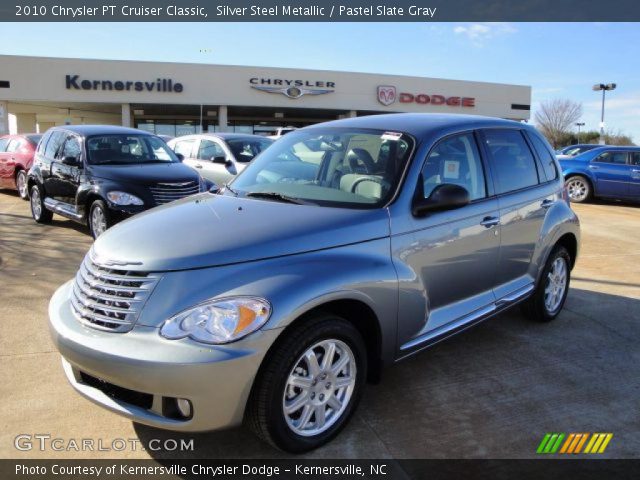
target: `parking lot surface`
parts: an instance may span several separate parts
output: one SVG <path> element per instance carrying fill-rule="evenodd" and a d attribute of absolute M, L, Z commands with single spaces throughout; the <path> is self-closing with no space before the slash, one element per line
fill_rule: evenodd
<path fill-rule="evenodd" d="M 615 435 L 602 457 L 613 458 L 640 457 L 640 239 L 640 206 L 601 203 L 575 206 L 582 223 L 582 246 L 565 309 L 554 323 L 537 325 L 524 319 L 516 308 L 387 370 L 380 385 L 367 386 L 361 405 L 345 430 L 331 443 L 307 456 L 317 458 L 532 458 L 545 432 L 611 432 Z M 244 428 L 206 434 L 179 434 L 136 425 L 98 407 L 76 394 L 67 383 L 48 332 L 47 301 L 60 284 L 72 277 L 92 241 L 85 228 L 56 216 L 50 226 L 37 225 L 31 218 L 28 204 L 8 189 L 0 193 L 0 458 L 281 458 L 286 455 L 259 441 Z M 37 441 L 26 451 L 15 449 L 14 440 L 18 434 L 42 434 L 61 439 L 59 452 L 48 447 L 42 452 Z M 193 451 L 173 451 L 167 439 L 193 441 Z M 68 444 L 93 439 L 95 448 L 77 451 Z M 121 445 L 120 438 L 128 443 L 123 452 L 112 449 Z M 169 449 L 151 450 L 167 444 Z"/>

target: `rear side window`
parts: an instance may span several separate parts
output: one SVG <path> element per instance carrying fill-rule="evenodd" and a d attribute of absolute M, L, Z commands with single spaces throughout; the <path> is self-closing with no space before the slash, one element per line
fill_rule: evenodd
<path fill-rule="evenodd" d="M 542 140 L 536 134 L 528 133 L 528 136 L 539 158 L 543 168 L 543 171 L 547 181 L 555 180 L 558 176 L 558 173 L 556 168 L 555 157 L 550 151 Z"/>
<path fill-rule="evenodd" d="M 629 155 L 631 155 L 631 161 L 632 165 L 640 165 L 640 152 L 633 152 Z"/>
<path fill-rule="evenodd" d="M 595 162 L 607 163 L 620 164 L 627 164 L 627 152 L 619 151 L 608 151 L 601 154 L 594 159 Z"/>
<path fill-rule="evenodd" d="M 5 152 L 9 141 L 9 138 L 0 138 L 0 152 Z"/>
<path fill-rule="evenodd" d="M 192 140 L 188 140 L 178 141 L 174 144 L 174 148 L 173 149 L 176 154 L 182 154 L 185 158 L 189 158 L 193 155 L 191 154 L 194 142 L 193 138 Z"/>
<path fill-rule="evenodd" d="M 496 179 L 496 189 L 498 194 L 514 191 L 533 186 L 539 183 L 535 160 L 520 130 L 510 129 L 490 129 L 484 131 L 486 145 L 489 152 L 493 172 Z"/>
<path fill-rule="evenodd" d="M 18 151 L 21 145 L 21 141 L 18 139 L 13 138 L 15 139 L 10 140 L 6 149 L 7 152 L 14 152 Z"/>
<path fill-rule="evenodd" d="M 65 132 L 60 131 L 56 131 L 52 133 L 52 134 L 47 143 L 45 150 L 45 156 L 49 158 L 54 158 L 56 153 L 61 145 L 65 139 Z"/>
<path fill-rule="evenodd" d="M 445 138 L 432 150 L 423 167 L 422 174 L 424 185 L 424 197 L 428 198 L 436 186 L 446 183 L 454 184 L 464 187 L 469 192 L 471 201 L 486 197 L 485 177 L 477 146 L 472 133 Z"/>
<path fill-rule="evenodd" d="M 43 155 L 45 150 L 46 145 L 51 136 L 51 132 L 46 132 L 48 133 L 45 133 L 41 140 L 39 142 L 37 148 L 37 152 L 39 155 Z"/>

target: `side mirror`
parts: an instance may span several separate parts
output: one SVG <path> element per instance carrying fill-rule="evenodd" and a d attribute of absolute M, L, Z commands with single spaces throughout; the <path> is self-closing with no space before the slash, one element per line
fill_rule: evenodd
<path fill-rule="evenodd" d="M 225 156 L 215 156 L 210 160 L 214 163 L 219 164 L 227 164 L 227 160 Z"/>
<path fill-rule="evenodd" d="M 183 154 L 177 153 L 175 153 L 176 156 L 180 162 L 183 162 L 185 158 Z"/>
<path fill-rule="evenodd" d="M 453 184 L 441 184 L 436 186 L 428 198 L 423 198 L 422 194 L 418 195 L 418 191 L 422 193 L 423 188 L 422 177 L 420 179 L 420 188 L 418 188 L 417 194 L 413 201 L 412 210 L 412 214 L 417 217 L 425 216 L 428 212 L 449 210 L 459 208 L 466 205 L 470 202 L 470 194 L 464 187 Z"/>
<path fill-rule="evenodd" d="M 68 166 L 72 166 L 77 167 L 81 166 L 81 163 L 76 156 L 65 156 L 61 161 L 61 163 Z"/>

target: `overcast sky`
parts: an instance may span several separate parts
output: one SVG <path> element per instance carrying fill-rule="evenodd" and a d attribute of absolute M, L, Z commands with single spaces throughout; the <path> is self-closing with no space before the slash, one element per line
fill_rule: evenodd
<path fill-rule="evenodd" d="M 636 142 L 640 142 L 640 65 L 636 53 L 640 40 L 640 25 L 632 23 L 474 23 L 356 23 L 252 23 L 96 24 L 65 23 L 23 24 L 0 24 L 0 54 L 208 63 L 321 69 L 422 76 L 531 85 L 533 89 L 533 106 L 546 99 L 567 98 L 583 103 L 586 129 L 598 130 L 600 118 L 600 94 L 590 90 L 594 83 L 618 83 L 618 88 L 607 97 L 606 128 L 631 135 Z"/>

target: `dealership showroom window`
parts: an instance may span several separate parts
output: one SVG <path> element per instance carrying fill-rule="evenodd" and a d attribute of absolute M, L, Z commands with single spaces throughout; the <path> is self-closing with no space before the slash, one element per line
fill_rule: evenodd
<path fill-rule="evenodd" d="M 0 2 L 0 377 L 3 426 L 0 444 L 0 478 L 399 478 L 637 478 L 640 473 L 640 277 L 638 236 L 640 225 L 640 68 L 631 59 L 640 38 L 640 4 L 626 0 L 515 3 L 504 0 L 457 0 L 369 2 L 239 0 L 231 2 L 166 1 Z"/>

